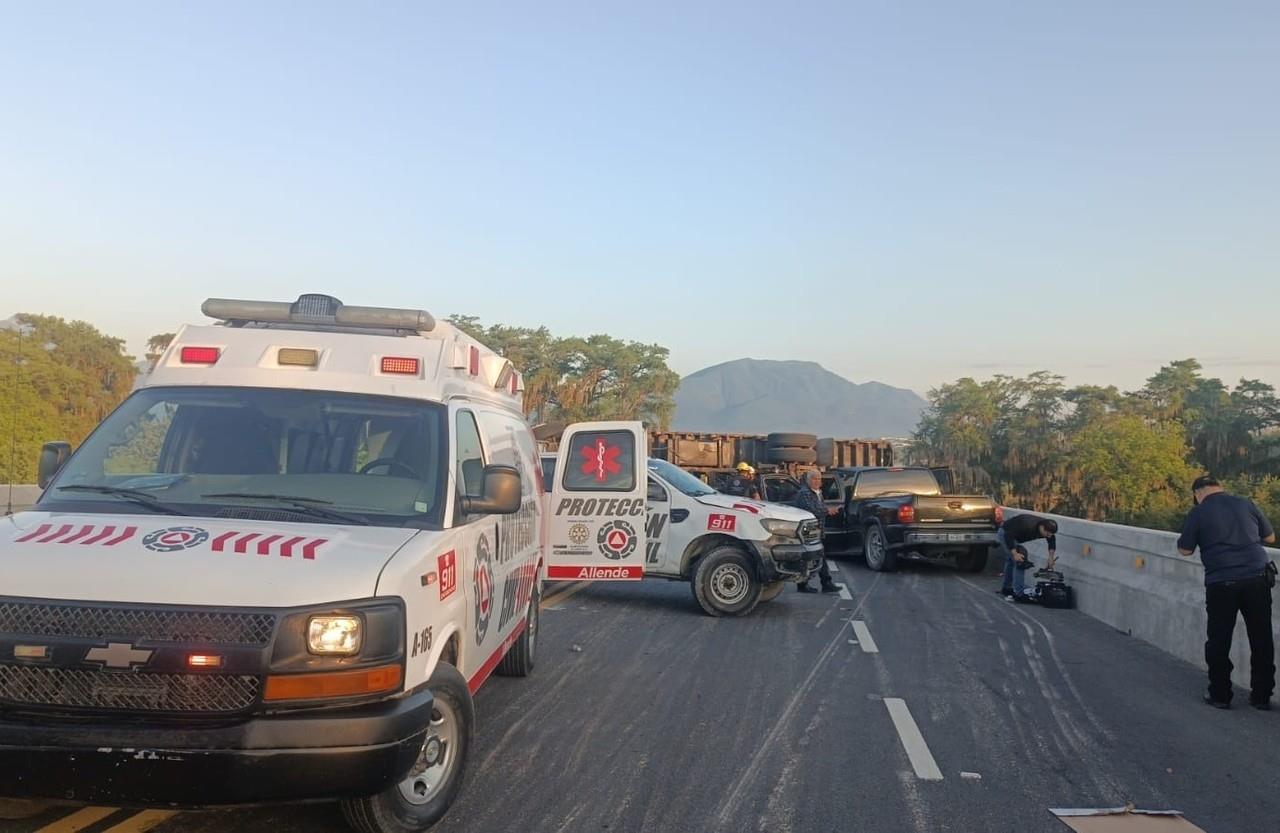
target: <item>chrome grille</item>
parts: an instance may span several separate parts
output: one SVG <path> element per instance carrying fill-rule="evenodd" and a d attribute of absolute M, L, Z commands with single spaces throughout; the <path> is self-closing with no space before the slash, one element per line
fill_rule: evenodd
<path fill-rule="evenodd" d="M 0 665 L 0 702 L 17 706 L 88 708 L 102 710 L 191 713 L 226 713 L 244 711 L 257 703 L 262 681 L 254 676 L 160 674 L 71 669 L 35 666 Z"/>
<path fill-rule="evenodd" d="M 215 611 L 70 605 L 33 602 L 0 601 L 0 634 L 45 637 L 93 639 L 122 638 L 132 641 L 145 640 L 163 642 L 264 646 L 270 643 L 277 619 L 273 614 Z"/>

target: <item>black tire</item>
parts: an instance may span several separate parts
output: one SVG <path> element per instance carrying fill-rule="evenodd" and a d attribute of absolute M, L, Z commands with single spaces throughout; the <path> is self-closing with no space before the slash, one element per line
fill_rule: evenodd
<path fill-rule="evenodd" d="M 373 797 L 343 800 L 342 813 L 349 825 L 359 833 L 421 833 L 443 818 L 461 788 L 475 721 L 474 705 L 465 680 L 453 666 L 440 662 L 427 685 L 437 700 L 432 713 L 432 725 L 422 749 L 422 757 L 404 781 Z M 435 766 L 425 766 L 425 760 L 430 751 L 433 738 L 439 745 L 433 750 L 444 758 L 436 766 L 444 767 L 433 784 L 430 775 Z M 407 798 L 410 793 L 419 797 L 414 800 Z"/>
<path fill-rule="evenodd" d="M 777 463 L 788 463 L 813 464 L 817 462 L 817 452 L 811 448 L 779 447 L 772 446 L 767 449 L 770 462 Z"/>
<path fill-rule="evenodd" d="M 863 553 L 868 567 L 874 571 L 881 572 L 894 572 L 897 568 L 897 554 L 890 550 L 884 531 L 880 524 L 874 522 L 864 527 L 863 540 Z"/>
<path fill-rule="evenodd" d="M 758 602 L 762 603 L 770 601 L 776 598 L 781 594 L 788 584 L 794 583 L 784 580 L 780 580 L 766 584 L 762 587 Z"/>
<path fill-rule="evenodd" d="M 974 573 L 980 573 L 986 568 L 988 559 L 988 550 L 984 547 L 970 549 L 968 552 L 959 555 L 956 560 L 958 569 L 963 572 Z"/>
<path fill-rule="evenodd" d="M 524 677 L 531 673 L 535 664 L 538 633 L 540 622 L 540 588 L 535 585 L 531 596 L 526 618 L 525 629 L 508 651 L 496 669 L 496 673 L 501 676 Z"/>
<path fill-rule="evenodd" d="M 761 593 L 761 585 L 756 576 L 755 566 L 743 551 L 733 546 L 722 546 L 712 551 L 700 559 L 694 571 L 692 582 L 694 596 L 701 608 L 710 616 L 741 616 L 750 612 L 758 603 Z"/>
<path fill-rule="evenodd" d="M 819 438 L 814 434 L 791 432 L 778 432 L 769 434 L 766 439 L 769 446 L 803 448 L 811 449 L 815 447 Z"/>

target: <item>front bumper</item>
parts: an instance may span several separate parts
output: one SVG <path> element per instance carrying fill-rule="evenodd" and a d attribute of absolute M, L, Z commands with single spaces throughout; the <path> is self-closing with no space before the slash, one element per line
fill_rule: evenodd
<path fill-rule="evenodd" d="M 176 723 L 70 722 L 23 715 L 0 715 L 0 794 L 6 797 L 55 799 L 131 807 L 204 807 L 366 796 L 378 793 L 403 780 L 417 759 L 428 727 L 433 697 L 422 690 L 391 701 L 345 709 L 262 717 L 235 724 Z"/>
<path fill-rule="evenodd" d="M 764 574 L 761 578 L 765 583 L 781 580 L 805 580 L 818 566 L 823 553 L 823 547 L 820 542 L 807 544 L 794 539 L 788 539 L 782 542 L 772 539 L 764 542 L 753 542 L 761 561 Z"/>

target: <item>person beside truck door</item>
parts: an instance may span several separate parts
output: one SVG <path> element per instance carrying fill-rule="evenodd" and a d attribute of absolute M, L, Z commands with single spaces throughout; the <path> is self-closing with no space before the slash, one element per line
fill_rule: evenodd
<path fill-rule="evenodd" d="M 744 461 L 738 464 L 736 474 L 729 478 L 724 490 L 725 494 L 759 500 L 761 496 L 759 482 L 756 478 L 754 468 Z"/>
<path fill-rule="evenodd" d="M 794 505 L 812 513 L 821 525 L 828 515 L 835 515 L 839 510 L 835 507 L 827 507 L 821 495 L 822 475 L 818 470 L 809 470 L 802 478 L 802 485 L 795 496 Z M 819 574 L 822 593 L 838 593 L 839 587 L 833 582 L 824 552 L 819 559 Z M 799 591 L 809 593 L 816 592 L 807 579 L 797 585 Z"/>
<path fill-rule="evenodd" d="M 1024 597 L 1026 568 L 1020 565 L 1029 562 L 1029 555 L 1024 543 L 1040 539 L 1047 539 L 1048 551 L 1048 562 L 1045 568 L 1052 569 L 1056 561 L 1056 533 L 1059 527 L 1056 521 L 1029 514 L 1020 514 L 1005 521 L 996 532 L 996 543 L 1005 557 L 1002 586 L 1000 592 L 1007 600 L 1012 601 Z"/>
<path fill-rule="evenodd" d="M 1264 546 L 1276 542 L 1275 530 L 1262 512 L 1251 500 L 1226 493 L 1215 478 L 1202 476 L 1191 485 L 1195 504 L 1185 522 L 1177 545 L 1180 555 L 1190 557 L 1198 547 L 1205 570 L 1207 629 L 1205 656 L 1210 681 L 1204 702 L 1220 709 L 1230 709 L 1232 693 L 1230 649 L 1238 613 L 1244 617 L 1251 653 L 1251 706 L 1268 711 L 1275 684 L 1274 644 L 1271 615 L 1274 568 Z"/>

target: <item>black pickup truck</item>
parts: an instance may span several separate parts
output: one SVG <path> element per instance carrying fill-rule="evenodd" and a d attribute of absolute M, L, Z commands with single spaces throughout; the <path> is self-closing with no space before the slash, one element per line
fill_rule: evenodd
<path fill-rule="evenodd" d="M 826 545 L 829 552 L 862 552 L 870 569 L 885 572 L 893 571 L 901 558 L 934 560 L 955 556 L 959 569 L 973 573 L 983 570 L 1003 512 L 988 495 L 944 495 L 932 470 L 921 467 L 860 467 L 831 469 L 823 473 L 823 498 L 841 511 L 828 517 L 825 525 Z M 766 494 L 775 501 L 794 494 L 796 484 L 766 476 Z"/>

